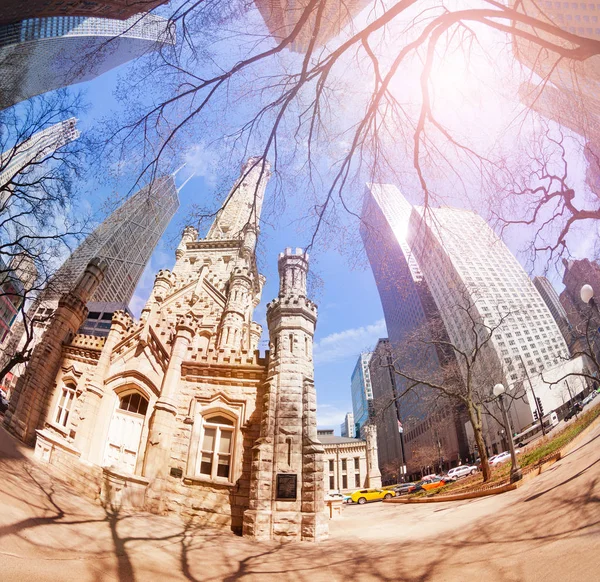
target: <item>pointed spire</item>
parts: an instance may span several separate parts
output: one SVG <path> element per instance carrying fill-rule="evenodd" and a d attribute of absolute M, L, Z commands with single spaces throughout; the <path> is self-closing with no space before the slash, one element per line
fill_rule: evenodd
<path fill-rule="evenodd" d="M 266 185 L 271 175 L 269 162 L 262 157 L 251 157 L 242 168 L 241 174 L 227 197 L 207 235 L 206 239 L 235 239 L 240 237 L 246 225 L 251 224 L 257 226 L 260 218 Z"/>

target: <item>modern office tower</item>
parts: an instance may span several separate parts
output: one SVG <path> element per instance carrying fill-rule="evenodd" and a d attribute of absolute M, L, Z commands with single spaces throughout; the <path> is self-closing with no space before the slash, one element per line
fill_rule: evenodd
<path fill-rule="evenodd" d="M 153 251 L 179 206 L 178 193 L 173 176 L 162 176 L 142 188 L 127 200 L 87 237 L 65 262 L 55 275 L 56 283 L 53 289 L 54 293 L 61 294 L 67 291 L 74 280 L 78 279 L 93 256 L 105 259 L 109 264 L 103 281 L 91 297 L 90 302 L 116 302 L 129 303 L 137 285 Z"/>
<path fill-rule="evenodd" d="M 408 242 L 428 283 L 452 344 L 463 351 L 473 349 L 473 325 L 483 325 L 496 330 L 482 352 L 478 372 L 503 381 L 511 388 L 521 384 L 527 393 L 530 414 L 525 416 L 525 409 L 515 401 L 515 429 L 519 430 L 531 422 L 536 406 L 535 397 L 540 398 L 543 410 L 547 413 L 560 407 L 563 403 L 559 397 L 564 380 L 553 386 L 548 384 L 557 381 L 567 373 L 582 370 L 582 360 L 570 360 L 568 348 L 555 320 L 524 270 L 506 246 L 480 216 L 470 211 L 445 207 L 443 208 L 413 209 L 409 226 Z M 585 383 L 579 378 L 571 380 L 576 392 L 583 390 Z"/>
<path fill-rule="evenodd" d="M 389 340 L 385 338 L 380 338 L 371 357 L 369 365 L 373 397 L 373 416 L 377 429 L 377 436 L 380 470 L 385 475 L 388 471 L 385 466 L 394 465 L 394 469 L 405 464 L 402 443 L 400 401 L 398 397 L 393 369 L 393 362 L 392 351 Z"/>
<path fill-rule="evenodd" d="M 120 302 L 87 302 L 88 314 L 78 331 L 79 334 L 92 335 L 103 337 L 108 336 L 113 316 L 116 311 L 123 311 L 133 318 L 133 314 L 126 303 Z"/>
<path fill-rule="evenodd" d="M 48 287 L 33 304 L 29 311 L 40 319 L 35 330 L 35 338 L 40 338 L 50 322 L 50 317 L 58 305 L 59 297 L 70 290 L 73 284 L 82 274 L 92 258 L 104 259 L 108 264 L 103 280 L 89 299 L 90 302 L 114 303 L 127 305 L 158 242 L 179 206 L 178 193 L 173 176 L 164 176 L 156 179 L 129 198 L 86 238 L 58 270 L 50 281 Z M 3 347 L 6 357 L 16 351 L 24 331 L 23 324 L 19 322 L 6 340 Z"/>
<path fill-rule="evenodd" d="M 360 231 L 381 299 L 390 345 L 394 360 L 399 367 L 418 366 L 426 377 L 442 374 L 441 361 L 448 356 L 435 349 L 424 350 L 408 340 L 416 334 L 426 337 L 428 321 L 439 321 L 440 317 L 426 281 L 407 242 L 408 227 L 412 208 L 396 186 L 388 184 L 368 184 L 365 194 Z M 406 462 L 410 465 L 413 450 L 420 446 L 433 443 L 435 436 L 428 418 L 434 413 L 448 416 L 452 419 L 444 429 L 444 440 L 448 443 L 446 460 L 452 462 L 466 456 L 467 446 L 464 424 L 453 408 L 444 404 L 440 410 L 433 410 L 431 404 L 432 396 L 428 388 L 422 386 L 416 387 L 406 394 L 408 382 L 396 374 L 395 383 L 397 393 L 403 395 L 398 401 L 398 412 L 404 428 Z"/>
<path fill-rule="evenodd" d="M 561 58 L 559 54 L 548 49 L 540 44 L 513 34 L 513 51 L 517 59 L 543 79 L 547 79 L 563 89 L 578 91 L 583 87 L 584 92 L 594 96 L 594 90 L 588 91 L 596 82 L 600 81 L 600 63 L 596 57 L 579 61 Z M 533 0 L 526 0 L 518 2 L 513 2 L 515 9 L 520 12 L 566 31 L 595 40 L 600 39 L 600 13 L 595 4 L 586 3 L 554 2 L 547 0 L 540 2 Z M 570 47 L 569 42 L 538 26 L 534 28 L 517 22 L 517 27 L 527 33 L 554 44 Z"/>
<path fill-rule="evenodd" d="M 37 270 L 34 263 L 29 256 L 22 254 L 13 257 L 7 266 L 0 256 L 0 343 L 4 340 L 16 318 L 18 311 L 24 303 L 27 292 L 30 290 L 37 277 Z"/>
<path fill-rule="evenodd" d="M 351 392 L 356 436 L 360 437 L 362 427 L 366 424 L 370 417 L 371 405 L 373 396 L 370 377 L 369 364 L 371 353 L 361 353 L 356 364 L 351 377 Z"/>
<path fill-rule="evenodd" d="M 303 53 L 307 51 L 317 23 L 317 12 L 322 8 L 322 13 L 319 22 L 318 33 L 315 48 L 319 47 L 340 34 L 341 30 L 365 7 L 369 4 L 372 0 L 350 0 L 343 2 L 336 0 L 321 0 L 315 7 L 305 24 L 290 45 L 292 51 Z M 272 36 L 280 41 L 286 38 L 290 35 L 309 4 L 308 0 L 301 0 L 297 2 L 286 0 L 254 0 Z"/>
<path fill-rule="evenodd" d="M 580 60 L 567 59 L 535 42 L 513 35 L 513 51 L 517 59 L 544 81 L 534 84 L 530 82 L 523 85 L 519 92 L 522 102 L 545 117 L 552 120 L 584 137 L 586 142 L 585 153 L 588 164 L 586 182 L 593 193 L 600 194 L 600 99 L 600 59 L 596 57 Z M 592 3 L 581 3 L 526 0 L 514 4 L 517 10 L 567 31 L 594 40 L 600 40 L 600 7 Z M 546 41 L 569 46 L 568 41 L 561 39 L 538 27 L 535 31 L 530 27 L 517 24 L 519 28 Z"/>
<path fill-rule="evenodd" d="M 45 157 L 51 154 L 66 144 L 79 138 L 80 133 L 76 128 L 77 119 L 73 117 L 48 127 L 36 133 L 29 138 L 10 149 L 0 154 L 0 208 L 12 187 L 10 182 L 31 164 L 41 161 Z"/>
<path fill-rule="evenodd" d="M 140 14 L 123 21 L 103 18 L 89 18 L 72 16 L 28 19 L 17 23 L 0 26 L 0 110 L 32 97 L 56 89 L 95 78 L 105 72 L 142 55 L 158 49 L 163 45 L 175 45 L 175 26 L 165 19 L 151 14 Z"/>
<path fill-rule="evenodd" d="M 3 0 L 0 10 L 0 25 L 13 23 L 27 19 L 56 16 L 81 16 L 107 18 L 122 20 L 129 18 L 142 10 L 147 12 L 167 1 L 165 0 L 115 0 L 71 0 L 67 2 L 63 0 Z"/>
<path fill-rule="evenodd" d="M 344 421 L 340 426 L 341 434 L 342 437 L 355 438 L 356 433 L 355 432 L 354 417 L 352 411 L 346 414 Z"/>
<path fill-rule="evenodd" d="M 555 320 L 567 344 L 571 342 L 572 334 L 567 314 L 560 301 L 558 294 L 551 283 L 546 277 L 540 276 L 533 277 L 533 283 Z"/>
<path fill-rule="evenodd" d="M 560 302 L 565 310 L 575 338 L 575 345 L 572 350 L 587 353 L 590 349 L 586 336 L 593 340 L 592 345 L 597 346 L 597 331 L 600 327 L 600 317 L 595 309 L 590 305 L 583 302 L 580 295 L 581 289 L 585 284 L 591 285 L 595 293 L 596 305 L 598 305 L 598 297 L 600 293 L 600 265 L 596 262 L 588 259 L 578 260 L 569 260 L 563 259 L 564 270 L 563 281 L 565 288 L 559 296 Z M 596 348 L 596 356 L 600 358 L 600 347 Z"/>

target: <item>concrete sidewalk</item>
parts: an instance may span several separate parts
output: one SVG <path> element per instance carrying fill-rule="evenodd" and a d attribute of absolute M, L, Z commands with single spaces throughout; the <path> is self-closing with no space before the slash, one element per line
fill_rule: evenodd
<path fill-rule="evenodd" d="M 547 472 L 518 490 L 503 495 L 461 502 L 406 506 L 380 503 L 345 507 L 343 519 L 331 522 L 331 539 L 321 544 L 296 543 L 290 544 L 256 543 L 228 532 L 206 528 L 174 518 L 145 514 L 118 514 L 80 497 L 30 459 L 30 451 L 16 444 L 3 430 L 0 435 L 0 469 L 2 473 L 0 524 L 0 580 L 19 581 L 190 580 L 194 581 L 267 580 L 289 581 L 374 580 L 431 580 L 542 581 L 595 580 L 600 569 L 600 428 L 594 429 L 585 441 Z"/>

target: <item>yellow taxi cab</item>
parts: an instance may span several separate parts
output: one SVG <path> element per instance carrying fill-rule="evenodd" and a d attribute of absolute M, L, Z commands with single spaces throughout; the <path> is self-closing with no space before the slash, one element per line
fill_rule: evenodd
<path fill-rule="evenodd" d="M 393 491 L 381 489 L 364 489 L 362 490 L 358 490 L 351 494 L 350 497 L 351 502 L 360 504 L 364 504 L 368 501 L 375 501 L 385 499 L 389 499 L 395 496 L 395 492 Z"/>

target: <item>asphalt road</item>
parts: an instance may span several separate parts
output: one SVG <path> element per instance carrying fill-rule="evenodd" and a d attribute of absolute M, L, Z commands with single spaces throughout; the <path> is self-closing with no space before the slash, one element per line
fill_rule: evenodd
<path fill-rule="evenodd" d="M 172 518 L 149 515 L 117 515 L 76 495 L 30 460 L 30 451 L 19 447 L 1 430 L 0 436 L 0 581 L 44 581 L 165 580 L 220 581 L 242 580 L 265 581 L 428 581 L 577 581 L 594 582 L 600 579 L 600 425 L 574 450 L 544 474 L 515 491 L 497 496 L 461 502 L 411 505 L 377 503 L 345 507 L 342 519 L 331 522 L 331 539 L 321 544 L 295 543 L 286 544 L 256 543 L 229 533 L 201 527 Z"/>

